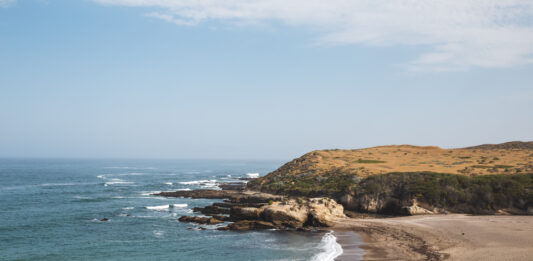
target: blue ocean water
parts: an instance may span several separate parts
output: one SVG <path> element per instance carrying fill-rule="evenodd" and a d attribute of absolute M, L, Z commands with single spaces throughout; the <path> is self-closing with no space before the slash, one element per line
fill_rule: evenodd
<path fill-rule="evenodd" d="M 236 177 L 242 177 L 249 173 L 259 173 L 263 175 L 279 167 L 282 162 L 254 161 L 144 160 L 0 159 L 0 260 L 311 260 L 324 255 L 324 251 L 331 249 L 331 238 L 319 233 L 276 231 L 231 232 L 215 230 L 216 226 L 205 226 L 208 230 L 200 230 L 198 225 L 178 222 L 180 215 L 193 215 L 191 208 L 204 206 L 220 200 L 154 197 L 150 193 L 190 189 L 215 188 L 217 182 L 234 181 Z M 101 218 L 109 218 L 110 222 L 101 222 Z"/>

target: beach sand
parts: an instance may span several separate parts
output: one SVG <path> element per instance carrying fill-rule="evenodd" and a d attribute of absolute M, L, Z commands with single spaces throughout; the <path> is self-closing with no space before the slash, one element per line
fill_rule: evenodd
<path fill-rule="evenodd" d="M 346 235 L 337 241 L 348 251 L 335 260 L 359 260 L 354 256 L 350 257 L 352 246 L 348 231 L 357 232 L 363 242 L 362 247 L 365 251 L 364 260 L 481 260 L 485 261 L 498 260 L 533 260 L 533 216 L 474 216 L 459 214 L 450 214 L 448 215 L 432 215 L 386 218 L 353 219 L 347 218 L 338 220 L 334 228 L 337 235 Z"/>

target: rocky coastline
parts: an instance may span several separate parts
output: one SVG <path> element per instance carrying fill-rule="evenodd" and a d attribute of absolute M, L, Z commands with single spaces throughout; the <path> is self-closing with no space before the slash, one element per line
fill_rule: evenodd
<path fill-rule="evenodd" d="M 181 222 L 190 222 L 209 225 L 220 224 L 224 222 L 233 222 L 226 226 L 220 227 L 217 230 L 245 230 L 268 229 L 293 230 L 312 230 L 317 228 L 333 226 L 336 219 L 345 217 L 343 206 L 339 204 L 332 199 L 321 197 L 314 198 L 292 197 L 287 197 L 265 193 L 246 190 L 232 190 L 225 189 L 221 190 L 203 190 L 164 192 L 153 194 L 154 196 L 200 198 L 219 199 L 223 199 L 223 202 L 216 202 L 208 206 L 192 208 L 194 212 L 204 216 L 183 216 L 178 219 Z"/>

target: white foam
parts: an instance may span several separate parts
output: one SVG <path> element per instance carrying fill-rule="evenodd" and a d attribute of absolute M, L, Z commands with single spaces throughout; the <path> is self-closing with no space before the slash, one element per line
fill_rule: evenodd
<path fill-rule="evenodd" d="M 211 180 L 199 180 L 183 182 L 179 182 L 179 184 L 186 185 L 198 185 L 206 188 L 221 189 L 218 187 L 217 180 L 215 179 Z"/>
<path fill-rule="evenodd" d="M 106 178 L 105 177 L 105 175 L 98 175 L 97 178 L 102 179 Z"/>
<path fill-rule="evenodd" d="M 104 183 L 104 186 L 119 184 L 134 184 L 134 182 L 128 182 L 121 179 L 115 178 L 110 179 L 109 181 Z"/>
<path fill-rule="evenodd" d="M 162 192 L 160 191 L 142 191 L 140 195 L 143 196 L 151 196 L 153 194 L 157 194 Z"/>
<path fill-rule="evenodd" d="M 245 175 L 249 178 L 258 178 L 259 177 L 259 173 L 248 173 Z"/>
<path fill-rule="evenodd" d="M 153 232 L 154 236 L 159 238 L 163 236 L 164 235 L 164 231 L 158 230 L 154 230 Z"/>
<path fill-rule="evenodd" d="M 79 199 L 92 199 L 90 197 L 80 196 L 74 196 L 74 198 Z"/>
<path fill-rule="evenodd" d="M 185 188 L 181 189 L 177 189 L 177 191 L 191 191 L 191 189 L 189 188 Z"/>
<path fill-rule="evenodd" d="M 179 182 L 179 184 L 188 185 L 200 185 L 210 183 L 214 183 L 217 181 L 215 180 L 197 180 L 195 181 Z"/>
<path fill-rule="evenodd" d="M 166 182 L 163 184 L 169 185 L 173 185 L 173 183 L 171 182 Z"/>
<path fill-rule="evenodd" d="M 137 172 L 129 172 L 131 173 L 126 173 L 120 174 L 117 176 L 137 176 L 144 175 L 147 173 Z"/>
<path fill-rule="evenodd" d="M 123 210 L 131 210 L 135 208 L 133 207 L 127 207 L 123 208 Z"/>
<path fill-rule="evenodd" d="M 343 252 L 342 246 L 338 243 L 336 242 L 336 238 L 333 234 L 333 232 L 330 232 L 325 234 L 321 240 L 319 247 L 323 250 L 319 253 L 312 257 L 311 261 L 333 261 L 336 257 L 340 256 Z"/>
<path fill-rule="evenodd" d="M 161 211 L 165 211 L 169 209 L 170 208 L 184 208 L 188 206 L 187 204 L 169 204 L 169 205 L 151 206 L 147 206 L 146 208 L 150 210 Z"/>

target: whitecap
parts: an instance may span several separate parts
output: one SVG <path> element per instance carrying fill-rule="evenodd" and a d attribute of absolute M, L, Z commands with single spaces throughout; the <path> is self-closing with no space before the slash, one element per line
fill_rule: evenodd
<path fill-rule="evenodd" d="M 198 185 L 207 188 L 219 189 L 218 185 L 217 180 L 213 179 L 214 180 L 197 180 L 193 181 L 179 182 L 179 184 L 186 185 Z"/>
<path fill-rule="evenodd" d="M 139 176 L 144 175 L 147 173 L 137 172 L 129 172 L 131 173 L 126 173 L 120 174 L 117 176 Z"/>
<path fill-rule="evenodd" d="M 74 196 L 74 198 L 79 199 L 91 199 L 93 198 L 82 196 Z"/>
<path fill-rule="evenodd" d="M 157 194 L 162 192 L 160 191 L 142 191 L 140 195 L 143 196 L 151 196 L 153 194 Z"/>
<path fill-rule="evenodd" d="M 213 183 L 217 181 L 215 180 L 197 180 L 195 181 L 179 182 L 179 184 L 188 185 L 199 185 L 209 183 Z"/>
<path fill-rule="evenodd" d="M 259 177 L 259 173 L 248 173 L 245 175 L 249 178 L 258 178 Z"/>
<path fill-rule="evenodd" d="M 106 178 L 105 177 L 105 175 L 98 175 L 97 178 L 102 179 Z"/>
<path fill-rule="evenodd" d="M 121 179 L 115 178 L 111 178 L 113 179 L 109 179 L 109 181 L 104 183 L 104 186 L 119 184 L 127 185 L 130 184 L 134 184 L 134 182 L 131 182 L 125 181 Z"/>
<path fill-rule="evenodd" d="M 319 247 L 321 248 L 322 252 L 319 253 L 312 257 L 311 261 L 333 261 L 336 257 L 340 256 L 343 252 L 342 246 L 338 243 L 337 244 L 336 238 L 333 234 L 333 232 L 329 232 L 324 235 L 321 240 Z"/>
<path fill-rule="evenodd" d="M 131 210 L 135 208 L 133 207 L 127 207 L 123 208 L 123 210 Z"/>
<path fill-rule="evenodd" d="M 158 211 L 165 211 L 169 209 L 170 208 L 184 208 L 188 206 L 187 204 L 169 204 L 169 205 L 151 206 L 147 206 L 146 209 Z"/>
<path fill-rule="evenodd" d="M 161 205 L 159 206 L 147 206 L 146 209 L 152 210 L 161 211 L 169 209 L 169 205 Z"/>
<path fill-rule="evenodd" d="M 173 183 L 171 182 L 166 182 L 163 184 L 169 185 L 173 185 Z"/>

